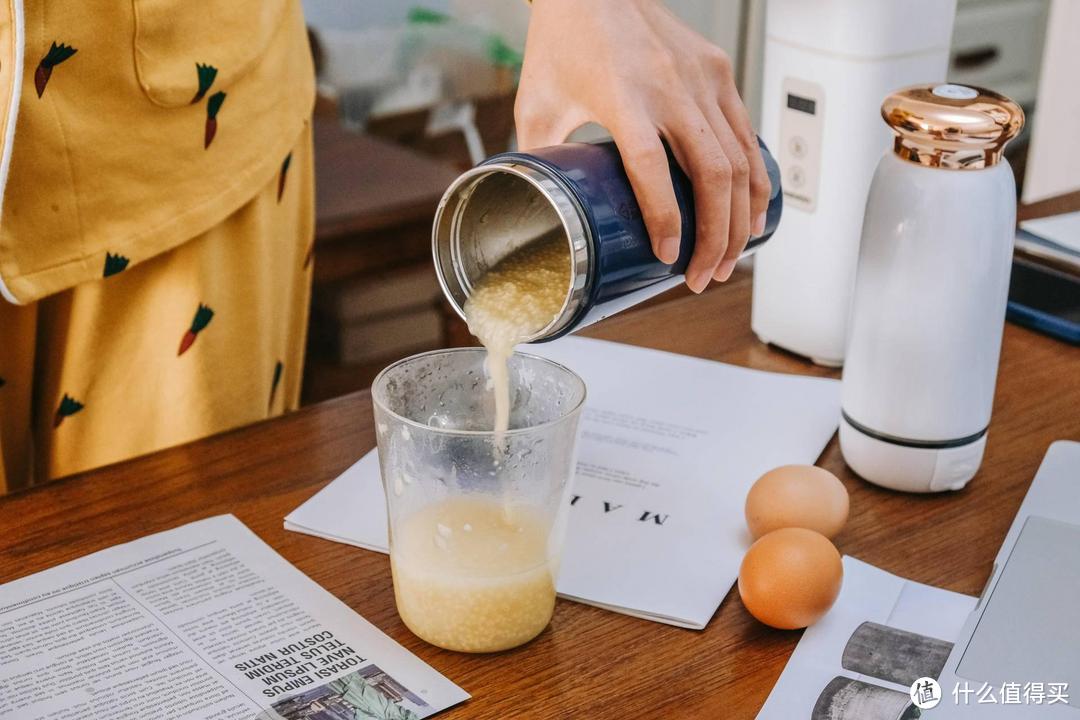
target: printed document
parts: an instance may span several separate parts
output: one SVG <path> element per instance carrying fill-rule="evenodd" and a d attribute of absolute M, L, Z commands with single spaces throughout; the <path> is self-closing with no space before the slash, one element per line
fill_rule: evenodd
<path fill-rule="evenodd" d="M 938 678 L 968 615 L 976 603 L 976 598 L 907 580 L 845 555 L 843 590 L 834 605 L 822 619 L 806 630 L 759 715 L 758 720 L 855 718 L 873 720 L 919 716 L 908 714 L 913 685 L 922 678 Z"/>
<path fill-rule="evenodd" d="M 282 558 L 235 518 L 229 515 L 210 518 L 115 547 L 0 586 L 0 720 L 54 720 L 74 718 L 121 720 L 296 720 L 315 718 L 418 720 L 467 699 L 468 695 L 373 626 Z"/>

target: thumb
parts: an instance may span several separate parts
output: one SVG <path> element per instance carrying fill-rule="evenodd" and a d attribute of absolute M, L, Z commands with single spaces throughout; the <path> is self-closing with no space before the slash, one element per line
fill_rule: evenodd
<path fill-rule="evenodd" d="M 558 109 L 539 107 L 520 93 L 515 104 L 515 124 L 518 150 L 528 150 L 562 144 L 572 132 L 588 121 L 587 115 L 578 109 L 565 107 Z"/>

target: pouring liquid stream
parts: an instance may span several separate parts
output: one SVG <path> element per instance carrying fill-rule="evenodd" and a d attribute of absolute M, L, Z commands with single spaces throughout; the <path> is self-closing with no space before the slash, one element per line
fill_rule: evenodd
<path fill-rule="evenodd" d="M 511 401 L 508 362 L 516 346 L 532 337 L 552 322 L 560 312 L 568 291 L 569 281 L 570 253 L 562 230 L 548 233 L 512 252 L 481 277 L 464 307 L 469 330 L 487 350 L 488 389 L 493 393 L 496 453 L 502 452 L 502 436 L 509 428 Z M 508 502 L 502 504 L 506 522 L 512 522 L 512 510 Z"/>
<path fill-rule="evenodd" d="M 464 306 L 469 330 L 487 350 L 487 365 L 490 378 L 488 388 L 494 392 L 495 410 L 494 432 L 501 435 L 509 428 L 510 400 L 508 361 L 517 345 L 529 339 L 552 322 L 560 312 L 568 290 L 569 247 L 561 230 L 546 234 L 513 252 L 482 276 Z"/>

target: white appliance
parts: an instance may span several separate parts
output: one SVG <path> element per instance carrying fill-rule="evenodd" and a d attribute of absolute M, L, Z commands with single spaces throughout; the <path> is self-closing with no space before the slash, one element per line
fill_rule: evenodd
<path fill-rule="evenodd" d="M 841 450 L 847 464 L 864 479 L 893 489 L 924 492 L 960 489 L 973 477 L 981 463 L 993 401 L 1011 267 L 1016 208 L 1015 183 L 1002 149 L 1023 127 L 1024 115 L 1018 104 L 992 91 L 951 84 L 930 85 L 905 88 L 886 97 L 880 113 L 895 135 L 895 145 L 880 160 L 869 191 L 858 262 L 842 387 Z"/>
<path fill-rule="evenodd" d="M 1049 21 L 1045 24 L 1046 42 L 1038 85 L 1038 110 L 1034 114 L 1029 151 L 1022 191 L 1022 202 L 1032 203 L 1080 190 L 1080 136 L 1077 132 L 1077 119 L 1080 115 L 1080 94 L 1076 91 L 1078 70 L 1080 66 L 1080 4 L 1074 0 L 1053 0 L 1049 10 Z"/>
<path fill-rule="evenodd" d="M 866 195 L 875 166 L 890 137 L 878 116 L 881 100 L 893 89 L 919 82 L 937 82 L 945 79 L 956 0 L 768 0 L 766 14 L 761 136 L 772 151 L 783 173 L 784 215 L 778 231 L 758 253 L 754 262 L 752 329 L 761 339 L 825 365 L 838 366 L 843 363 L 846 326 Z"/>

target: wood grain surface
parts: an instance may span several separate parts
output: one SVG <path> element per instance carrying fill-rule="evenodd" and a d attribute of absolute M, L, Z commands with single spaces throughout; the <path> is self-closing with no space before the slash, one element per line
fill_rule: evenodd
<path fill-rule="evenodd" d="M 753 718 L 776 680 L 801 633 L 768 629 L 750 618 L 733 590 L 704 631 L 682 630 L 560 600 L 550 627 L 527 646 L 498 655 L 470 656 L 432 648 L 404 628 L 394 608 L 388 559 L 383 555 L 284 531 L 281 518 L 374 446 L 370 400 L 366 392 L 317 405 L 284 417 L 62 481 L 0 500 L 0 582 L 5 582 L 109 546 L 215 514 L 234 513 L 283 556 L 362 615 L 473 695 L 473 700 L 439 717 L 485 720 L 512 718 Z M 963 492 L 917 497 L 878 489 L 859 480 L 845 468 L 834 438 L 818 463 L 839 475 L 851 493 L 851 521 L 836 540 L 841 551 L 903 576 L 971 595 L 981 591 L 997 550 L 1048 445 L 1057 438 L 1080 438 L 1080 352 L 1063 344 L 1008 323 L 986 456 L 980 473 Z M 836 374 L 760 344 L 749 330 L 750 276 L 740 272 L 728 283 L 697 298 L 685 297 L 613 318 L 585 334 L 763 369 L 822 375 Z M 704 399 L 722 406 L 724 397 Z"/>

